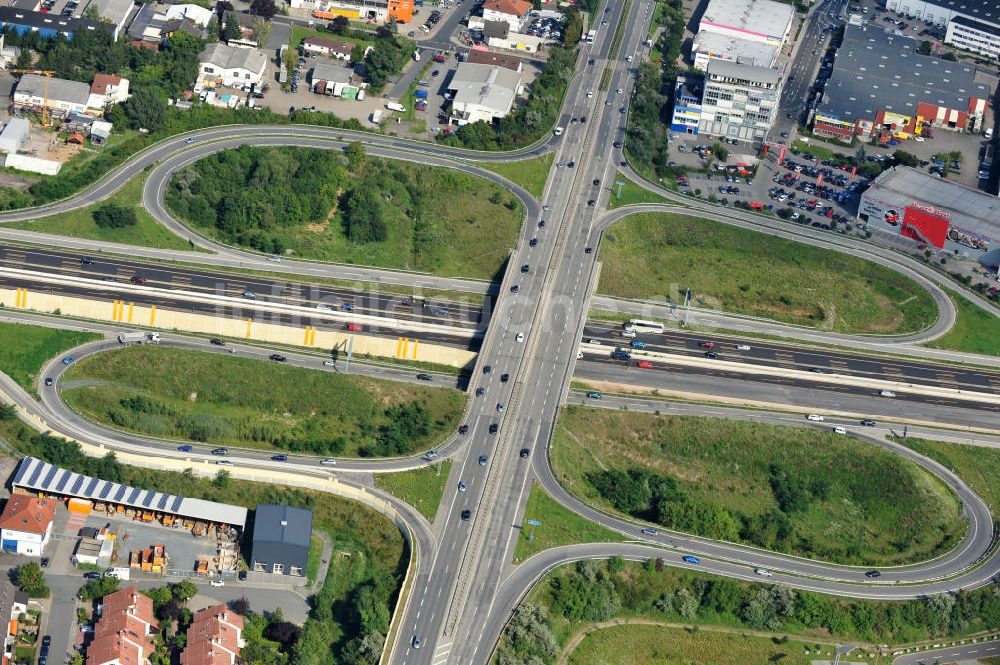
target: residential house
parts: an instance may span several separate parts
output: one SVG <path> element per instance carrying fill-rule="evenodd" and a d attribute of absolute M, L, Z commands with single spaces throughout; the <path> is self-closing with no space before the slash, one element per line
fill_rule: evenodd
<path fill-rule="evenodd" d="M 459 64 L 451 81 L 448 85 L 449 91 L 453 96 L 452 106 L 451 123 L 459 126 L 480 121 L 492 123 L 508 115 L 513 107 L 515 99 L 522 90 L 521 73 L 497 66 L 464 62 Z"/>
<path fill-rule="evenodd" d="M 56 499 L 35 497 L 22 494 L 12 494 L 8 500 L 0 517 L 0 545 L 3 551 L 30 556 L 41 556 L 42 551 L 49 541 L 57 503 Z"/>
<path fill-rule="evenodd" d="M 512 31 L 519 32 L 525 17 L 533 7 L 532 3 L 525 0 L 486 0 L 483 4 L 483 21 L 503 21 L 509 24 Z"/>
<path fill-rule="evenodd" d="M 199 78 L 206 87 L 217 85 L 240 87 L 259 84 L 264 76 L 267 60 L 263 53 L 255 49 L 235 48 L 219 42 L 207 46 L 200 55 L 200 74 Z"/>
<path fill-rule="evenodd" d="M 129 96 L 129 80 L 120 76 L 109 74 L 97 73 L 90 89 L 90 96 L 88 102 L 88 106 L 93 109 L 101 109 L 111 105 L 121 103 L 127 100 Z"/>
<path fill-rule="evenodd" d="M 20 616 L 27 612 L 28 597 L 26 593 L 16 589 L 9 581 L 0 581 L 0 619 L 3 623 L 2 635 L 3 647 L 0 656 L 4 665 L 14 662 L 15 642 L 18 631 L 18 624 Z"/>
<path fill-rule="evenodd" d="M 304 52 L 308 54 L 318 54 L 333 58 L 345 60 L 350 60 L 355 47 L 354 43 L 322 37 L 313 36 L 305 38 L 302 42 L 302 47 Z"/>
<path fill-rule="evenodd" d="M 256 506 L 252 540 L 250 570 L 257 572 L 262 572 L 300 577 L 305 575 L 312 530 L 312 511 L 280 505 L 263 505 Z"/>
<path fill-rule="evenodd" d="M 242 633 L 244 622 L 242 616 L 233 612 L 223 603 L 203 609 L 195 614 L 186 636 L 186 645 L 180 656 L 180 665 L 234 665 L 244 644 Z"/>
<path fill-rule="evenodd" d="M 199 39 L 205 38 L 206 29 L 214 13 L 206 8 L 190 4 L 169 5 L 149 3 L 142 5 L 129 27 L 128 32 L 130 38 L 140 45 L 153 45 L 157 47 L 174 32 L 183 31 Z"/>
<path fill-rule="evenodd" d="M 149 597 L 139 593 L 136 587 L 132 586 L 107 595 L 102 600 L 98 608 L 100 616 L 95 627 L 93 640 L 87 649 L 86 665 L 143 665 L 154 648 L 153 638 L 158 629 L 153 610 L 153 602 Z"/>

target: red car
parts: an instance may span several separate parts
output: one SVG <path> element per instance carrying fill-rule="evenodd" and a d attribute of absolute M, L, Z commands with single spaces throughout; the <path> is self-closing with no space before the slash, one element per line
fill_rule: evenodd
<path fill-rule="evenodd" d="M 359 324 L 353 323 L 348 323 L 347 326 L 347 330 L 352 331 L 359 332 L 361 331 L 361 327 Z"/>
<path fill-rule="evenodd" d="M 639 362 L 638 361 L 637 366 L 640 368 L 653 368 L 653 364 L 649 361 L 644 360 Z"/>
<path fill-rule="evenodd" d="M 698 344 L 700 348 L 704 348 L 709 349 L 715 348 L 716 344 L 713 342 L 705 342 L 703 341 Z"/>

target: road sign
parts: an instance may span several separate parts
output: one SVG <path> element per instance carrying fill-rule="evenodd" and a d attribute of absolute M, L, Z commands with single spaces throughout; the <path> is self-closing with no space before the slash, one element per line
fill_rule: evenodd
<path fill-rule="evenodd" d="M 529 519 L 525 521 L 527 522 L 527 524 L 534 526 L 541 526 L 541 522 L 537 520 Z"/>

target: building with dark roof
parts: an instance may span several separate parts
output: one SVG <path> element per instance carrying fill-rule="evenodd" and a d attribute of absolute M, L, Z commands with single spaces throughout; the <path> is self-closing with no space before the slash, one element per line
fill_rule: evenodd
<path fill-rule="evenodd" d="M 0 7 L 0 29 L 10 29 L 20 34 L 31 32 L 36 32 L 44 39 L 54 38 L 61 34 L 71 40 L 76 33 L 87 31 L 106 30 L 115 33 L 115 26 L 107 22 L 78 18 L 69 18 L 51 14 L 19 9 L 12 7 Z"/>
<path fill-rule="evenodd" d="M 521 72 L 523 68 L 523 61 L 519 58 L 512 56 L 488 51 L 480 49 L 472 49 L 466 55 L 465 62 L 476 64 L 492 65 L 502 67 L 517 72 Z"/>
<path fill-rule="evenodd" d="M 693 75 L 681 74 L 677 76 L 674 94 L 674 104 L 670 127 L 672 131 L 680 132 L 697 136 L 701 117 L 702 79 Z"/>
<path fill-rule="evenodd" d="M 945 43 L 993 57 L 1000 57 L 1000 5 L 994 0 L 886 0 L 886 10 L 915 19 L 919 19 L 946 28 Z"/>
<path fill-rule="evenodd" d="M 920 134 L 928 127 L 975 131 L 981 128 L 990 95 L 990 85 L 977 80 L 975 67 L 918 54 L 918 41 L 881 30 L 848 26 L 830 78 L 814 115 L 813 134 L 848 141 L 855 135 L 865 140 L 875 137 L 885 142 L 894 137 L 904 138 Z"/>
<path fill-rule="evenodd" d="M 301 577 L 305 575 L 312 530 L 312 514 L 310 510 L 279 505 L 261 504 L 256 507 L 253 527 L 250 569 L 255 572 L 263 572 Z"/>

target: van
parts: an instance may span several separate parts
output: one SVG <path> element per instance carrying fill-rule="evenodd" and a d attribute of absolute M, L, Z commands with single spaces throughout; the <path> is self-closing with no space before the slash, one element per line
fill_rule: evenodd
<path fill-rule="evenodd" d="M 833 427 L 833 431 L 838 434 L 847 434 L 847 430 L 843 427 L 839 426 Z"/>
<path fill-rule="evenodd" d="M 887 390 L 883 390 L 878 394 L 882 397 L 884 397 L 891 398 L 896 397 L 896 394 L 894 392 Z"/>
<path fill-rule="evenodd" d="M 984 135 L 985 139 L 991 139 L 993 135 L 993 129 L 994 128 L 990 127 L 985 130 Z"/>
<path fill-rule="evenodd" d="M 637 334 L 634 330 L 622 330 L 621 335 L 622 337 L 627 338 L 635 338 Z"/>

